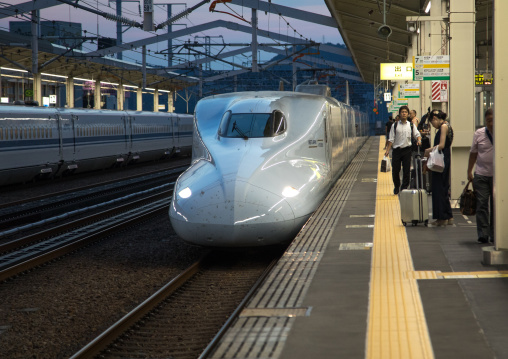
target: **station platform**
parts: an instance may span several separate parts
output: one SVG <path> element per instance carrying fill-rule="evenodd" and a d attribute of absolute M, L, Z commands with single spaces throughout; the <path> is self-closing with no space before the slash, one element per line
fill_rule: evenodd
<path fill-rule="evenodd" d="M 481 262 L 483 245 L 477 243 L 475 219 L 462 216 L 458 210 L 454 210 L 455 224 L 444 227 L 402 226 L 398 196 L 394 195 L 391 173 L 379 173 L 385 138 L 371 136 L 320 207 L 313 215 L 233 325 L 223 337 L 211 358 L 476 358 L 508 358 L 508 266 L 484 266 Z"/>

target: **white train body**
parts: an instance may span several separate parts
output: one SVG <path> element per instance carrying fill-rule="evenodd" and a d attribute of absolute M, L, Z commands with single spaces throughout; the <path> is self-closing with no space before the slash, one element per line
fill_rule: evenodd
<path fill-rule="evenodd" d="M 137 162 L 159 159 L 179 151 L 190 151 L 192 142 L 192 116 L 166 113 L 52 108 L 17 106 L 0 106 L 0 186 L 15 183 L 29 181 L 40 176 L 57 176 L 67 172 L 81 172 L 106 168 Z"/>
<path fill-rule="evenodd" d="M 319 205 L 337 178 L 344 170 L 367 137 L 367 117 L 354 109 L 329 97 L 295 92 L 244 92 L 214 96 L 203 99 L 197 104 L 194 119 L 193 161 L 191 167 L 182 174 L 177 181 L 170 209 L 171 222 L 178 235 L 186 241 L 200 245 L 233 247 L 240 246 L 272 245 L 292 239 Z"/>

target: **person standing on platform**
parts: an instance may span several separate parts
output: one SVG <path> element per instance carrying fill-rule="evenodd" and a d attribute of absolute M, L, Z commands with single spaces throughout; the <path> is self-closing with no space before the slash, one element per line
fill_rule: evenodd
<path fill-rule="evenodd" d="M 492 109 L 488 109 L 485 114 L 485 120 L 486 126 L 479 129 L 475 132 L 470 152 L 467 174 L 468 180 L 473 182 L 473 186 L 477 201 L 476 215 L 477 219 L 477 225 L 478 243 L 487 243 L 490 236 L 490 241 L 494 243 L 493 212 L 493 170 L 494 166 L 493 125 L 494 122 Z M 473 168 L 476 163 L 476 169 L 473 177 Z M 489 200 L 490 202 L 490 215 L 489 212 Z"/>
<path fill-rule="evenodd" d="M 410 179 L 411 153 L 412 138 L 417 139 L 417 145 L 421 146 L 421 136 L 416 127 L 408 120 L 409 116 L 409 108 L 406 106 L 401 106 L 399 110 L 400 121 L 394 123 L 391 128 L 388 141 L 388 145 L 385 152 L 385 156 L 389 156 L 390 149 L 393 147 L 392 160 L 392 177 L 394 185 L 394 194 L 398 194 L 400 191 L 409 187 Z M 402 188 L 401 185 L 400 176 L 401 164 L 403 171 L 403 175 Z"/>
<path fill-rule="evenodd" d="M 430 152 L 436 147 L 443 153 L 445 166 L 443 173 L 432 171 L 432 196 L 433 218 L 436 220 L 431 224 L 435 226 L 445 226 L 448 224 L 452 225 L 454 221 L 449 197 L 450 181 L 450 176 L 451 154 L 450 148 L 453 140 L 453 131 L 446 120 L 447 114 L 438 110 L 433 110 L 428 119 L 434 128 L 438 130 L 434 139 L 434 146 L 425 151 L 425 157 L 429 157 Z"/>
<path fill-rule="evenodd" d="M 390 115 L 388 120 L 385 125 L 385 136 L 386 142 L 385 140 L 385 145 L 384 149 L 386 149 L 388 142 L 388 141 L 390 130 L 394 122 L 393 117 Z"/>
<path fill-rule="evenodd" d="M 417 128 L 419 124 L 419 119 L 415 116 L 417 116 L 416 110 L 411 110 L 410 113 L 410 119 L 414 126 L 415 125 Z"/>

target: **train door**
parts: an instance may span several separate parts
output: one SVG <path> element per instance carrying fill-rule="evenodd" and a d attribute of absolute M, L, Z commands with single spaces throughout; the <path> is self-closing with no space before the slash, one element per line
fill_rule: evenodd
<path fill-rule="evenodd" d="M 60 160 L 64 160 L 64 132 L 63 128 L 64 124 L 63 125 L 64 120 L 62 118 L 58 113 L 55 117 L 56 117 L 57 123 L 57 129 L 59 141 L 59 154 Z"/>
<path fill-rule="evenodd" d="M 179 152 L 180 146 L 180 133 L 179 129 L 180 125 L 180 120 L 178 115 L 174 114 L 171 119 L 172 123 L 173 143 L 173 145 L 177 152 Z"/>
<path fill-rule="evenodd" d="M 123 116 L 122 119 L 124 123 L 124 139 L 125 149 L 126 153 L 132 152 L 131 151 L 132 147 L 133 135 L 133 124 L 134 120 L 135 120 L 133 116 Z"/>
<path fill-rule="evenodd" d="M 73 154 L 72 159 L 75 160 L 76 152 L 76 142 L 77 130 L 77 126 L 78 116 L 74 115 L 71 115 L 71 134 L 70 134 L 72 137 L 72 152 Z"/>
<path fill-rule="evenodd" d="M 331 125 L 333 123 L 331 115 L 331 109 L 329 104 L 323 118 L 325 132 L 324 136 L 325 144 L 325 157 L 327 165 L 329 166 L 331 179 L 333 179 L 334 169 L 332 158 L 332 146 L 333 142 Z"/>

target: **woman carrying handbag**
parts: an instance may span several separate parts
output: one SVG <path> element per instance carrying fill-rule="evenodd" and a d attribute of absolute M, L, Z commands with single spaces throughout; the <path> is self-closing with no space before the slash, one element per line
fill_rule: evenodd
<path fill-rule="evenodd" d="M 444 170 L 441 172 L 432 171 L 432 197 L 433 217 L 435 220 L 432 224 L 435 226 L 444 226 L 453 224 L 453 216 L 449 199 L 450 179 L 450 166 L 451 154 L 450 149 L 453 138 L 453 132 L 446 120 L 447 114 L 441 111 L 433 110 L 428 119 L 432 126 L 438 130 L 434 139 L 434 146 L 425 151 L 425 157 L 429 157 L 430 153 L 435 149 L 440 151 L 444 156 Z"/>

